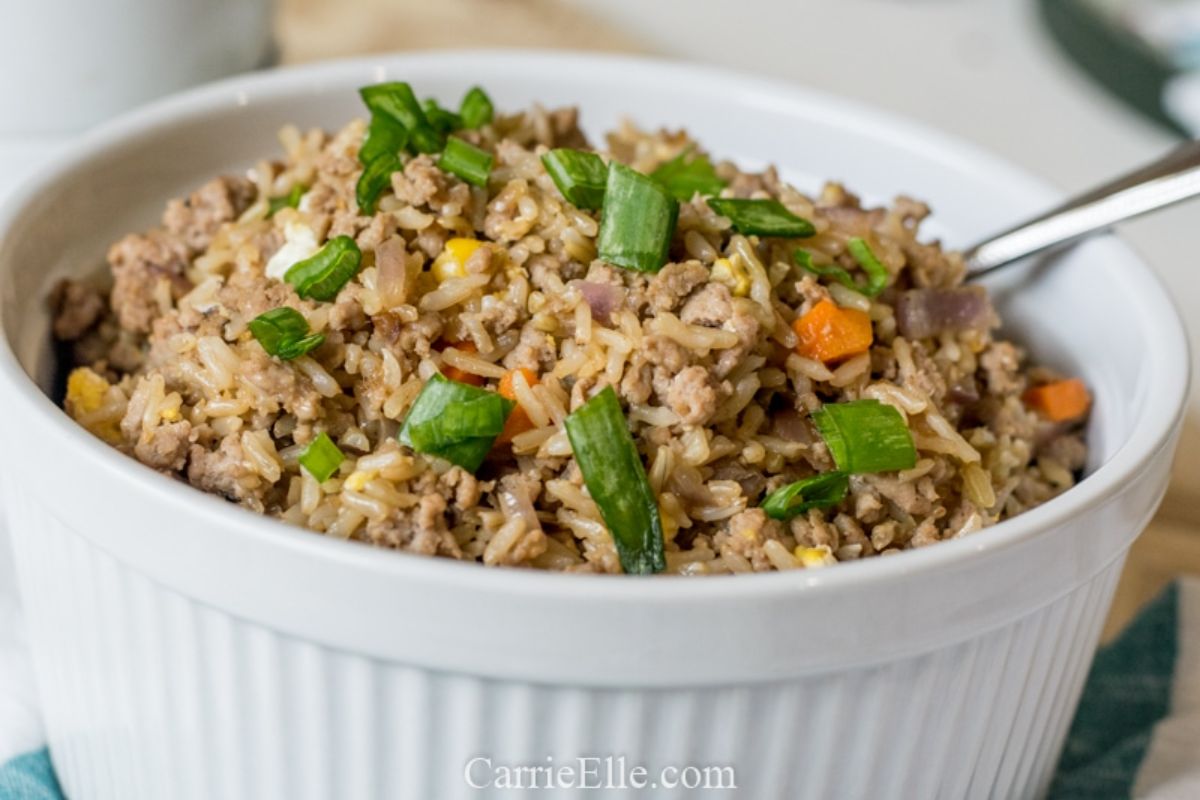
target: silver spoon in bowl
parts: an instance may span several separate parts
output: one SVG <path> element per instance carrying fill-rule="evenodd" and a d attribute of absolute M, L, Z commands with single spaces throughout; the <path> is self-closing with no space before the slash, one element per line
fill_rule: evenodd
<path fill-rule="evenodd" d="M 1080 195 L 1041 215 L 982 241 L 963 252 L 968 280 L 975 279 L 1007 265 L 1052 248 L 1068 244 L 1120 222 L 1200 195 L 1200 140 L 1184 143 L 1160 159 Z"/>

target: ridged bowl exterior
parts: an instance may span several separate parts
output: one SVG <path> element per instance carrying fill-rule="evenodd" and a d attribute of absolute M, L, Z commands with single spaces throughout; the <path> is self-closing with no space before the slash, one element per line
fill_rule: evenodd
<path fill-rule="evenodd" d="M 1090 475 L 1064 495 L 988 530 L 891 558 L 776 574 L 690 580 L 536 574 L 384 552 L 288 528 L 158 475 L 81 431 L 46 396 L 53 370 L 44 297 L 56 279 L 86 273 L 117 235 L 150 225 L 166 199 L 272 151 L 274 131 L 286 123 L 332 127 L 361 112 L 354 87 L 386 78 L 405 79 L 448 104 L 481 79 L 503 108 L 580 102 L 592 137 L 630 113 L 646 125 L 685 125 L 718 154 L 782 165 L 785 177 L 812 189 L 812 170 L 883 198 L 910 191 L 934 202 L 938 222 L 964 242 L 1054 202 L 1058 195 L 1006 163 L 935 132 L 813 92 L 703 67 L 617 57 L 467 52 L 380 57 L 242 78 L 170 99 L 97 130 L 0 208 L 0 439 L 9 457 L 2 487 L 52 757 L 71 800 L 444 800 L 557 794 L 472 789 L 463 773 L 471 758 L 490 757 L 494 766 L 568 766 L 578 758 L 619 759 L 648 768 L 733 767 L 739 797 L 767 800 L 802 798 L 1034 798 L 1044 791 L 1062 743 L 1126 552 L 1153 512 L 1166 484 L 1189 381 L 1186 338 L 1167 294 L 1138 257 L 1112 238 L 1089 242 L 1046 269 L 1016 269 L 990 283 L 1002 316 L 1043 361 L 1084 378 L 1096 397 L 1089 425 Z M 614 791 L 615 796 L 692 797 L 697 791 L 660 789 L 657 794 Z"/>
<path fill-rule="evenodd" d="M 187 599 L 122 565 L 21 496 L 7 498 L 55 765 L 68 795 L 79 800 L 419 800 L 513 796 L 498 788 L 474 789 L 463 777 L 471 758 L 490 755 L 493 764 L 570 763 L 578 756 L 621 756 L 650 768 L 692 765 L 733 766 L 739 796 L 754 798 L 1033 798 L 1045 792 L 1122 566 L 1123 557 L 1038 611 L 984 635 L 918 657 L 780 682 L 672 689 L 562 687 L 441 672 L 365 657 L 306 642 Z M 686 797 L 685 789 L 660 789 L 637 796 Z M 538 797 L 574 797 L 570 791 L 538 790 Z"/>

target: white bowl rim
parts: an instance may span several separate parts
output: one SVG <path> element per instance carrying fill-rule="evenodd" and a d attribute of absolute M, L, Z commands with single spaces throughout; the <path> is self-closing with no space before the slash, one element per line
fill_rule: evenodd
<path fill-rule="evenodd" d="M 1043 505 L 970 536 L 886 558 L 863 559 L 831 568 L 738 576 L 711 576 L 701 580 L 648 580 L 635 576 L 582 576 L 533 570 L 487 568 L 477 564 L 378 549 L 289 526 L 288 535 L 280 536 L 280 521 L 253 513 L 161 475 L 86 433 L 46 396 L 19 364 L 6 336 L 0 336 L 0 378 L 6 390 L 68 447 L 76 448 L 100 469 L 114 473 L 136 493 L 155 493 L 215 525 L 301 556 L 316 557 L 401 580 L 436 582 L 448 587 L 551 599 L 568 595 L 577 599 L 610 597 L 619 593 L 623 601 L 668 603 L 766 598 L 775 595 L 842 590 L 935 571 L 1023 543 L 1078 515 L 1080 511 L 1121 490 L 1169 441 L 1184 415 L 1191 372 L 1187 338 L 1176 306 L 1154 272 L 1120 240 L 1104 236 L 1103 246 L 1122 255 L 1129 268 L 1125 276 L 1143 308 L 1144 325 L 1154 346 L 1148 349 L 1149 372 L 1157 386 L 1127 439 L 1109 459 L 1075 487 Z M 759 75 L 666 58 L 543 50 L 465 50 L 421 51 L 334 60 L 238 76 L 179 93 L 120 116 L 82 136 L 60 159 L 32 174 L 0 207 L 0 242 L 9 234 L 14 222 L 42 187 L 134 136 L 221 108 L 252 103 L 254 96 L 293 95 L 381 69 L 403 69 L 406 64 L 461 63 L 463 59 L 535 69 L 582 68 L 628 71 L 632 76 L 649 71 L 757 93 L 770 102 L 818 104 L 847 128 L 886 128 L 909 149 L 936 154 L 938 161 L 958 163 L 1053 203 L 1062 194 L 996 155 L 934 128 L 827 93 Z"/>

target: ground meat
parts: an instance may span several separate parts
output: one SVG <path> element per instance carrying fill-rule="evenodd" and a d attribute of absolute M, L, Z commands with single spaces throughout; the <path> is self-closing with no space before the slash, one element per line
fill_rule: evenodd
<path fill-rule="evenodd" d="M 729 551 L 748 560 L 756 570 L 770 569 L 770 562 L 763 546 L 767 540 L 778 540 L 782 534 L 782 527 L 780 523 L 768 517 L 762 509 L 754 508 L 736 514 L 730 519 L 727 532 L 717 534 L 714 542 L 722 553 Z"/>
<path fill-rule="evenodd" d="M 465 511 L 478 505 L 483 491 L 481 484 L 474 475 L 459 467 L 455 466 L 442 475 L 439 481 L 443 488 L 443 492 L 452 497 L 454 507 L 461 511 Z"/>
<path fill-rule="evenodd" d="M 158 298 L 178 300 L 193 287 L 184 274 L 188 264 L 188 250 L 181 241 L 161 231 L 153 231 L 146 235 L 136 234 L 128 235 L 113 245 L 107 254 L 114 280 L 110 300 L 111 306 L 123 328 L 136 333 L 149 333 L 152 321 L 164 313 Z"/>
<path fill-rule="evenodd" d="M 530 200 L 528 184 L 523 180 L 516 180 L 509 183 L 488 205 L 488 209 L 484 224 L 484 233 L 490 238 L 499 242 L 514 242 L 525 236 L 532 228 L 538 217 L 536 204 L 527 209 L 523 200 Z"/>
<path fill-rule="evenodd" d="M 571 148 L 584 148 L 588 146 L 587 140 L 578 124 L 578 107 L 570 106 L 552 110 L 548 113 L 550 125 L 551 141 L 544 142 L 548 147 Z"/>
<path fill-rule="evenodd" d="M 1076 471 L 1081 469 L 1085 466 L 1087 457 L 1087 447 L 1078 434 L 1066 434 L 1053 437 L 1039 448 L 1039 455 L 1043 455 L 1057 462 L 1070 471 Z"/>
<path fill-rule="evenodd" d="M 220 226 L 237 218 L 256 198 L 256 186 L 244 177 L 224 176 L 208 182 L 185 199 L 176 199 L 169 202 L 163 217 L 163 225 L 169 233 L 183 243 L 194 255 L 207 249 Z"/>
<path fill-rule="evenodd" d="M 683 306 L 680 316 L 683 322 L 710 327 L 719 327 L 732 316 L 732 306 L 730 290 L 725 285 L 715 282 L 709 282 L 692 294 Z"/>
<path fill-rule="evenodd" d="M 652 379 L 654 370 L 647 364 L 641 364 L 628 367 L 623 376 L 620 386 L 620 395 L 632 403 L 644 404 L 650 397 L 653 387 Z"/>
<path fill-rule="evenodd" d="M 984 351 L 979 360 L 984 376 L 984 380 L 991 391 L 1001 395 L 1021 391 L 1025 385 L 1025 378 L 1019 372 L 1021 354 L 1017 347 L 1010 343 L 1001 341 L 994 343 Z"/>
<path fill-rule="evenodd" d="M 719 393 L 707 370 L 699 366 L 689 366 L 680 371 L 672 381 L 667 394 L 667 404 L 678 414 L 685 425 L 702 425 L 710 419 L 717 409 L 720 399 Z"/>
<path fill-rule="evenodd" d="M 737 334 L 739 341 L 738 345 L 721 351 L 713 371 L 717 377 L 723 378 L 733 371 L 743 360 L 746 355 L 757 345 L 761 325 L 756 316 L 747 309 L 747 301 L 733 304 L 731 316 L 725 321 L 722 327 Z"/>
<path fill-rule="evenodd" d="M 63 341 L 76 341 L 96 324 L 106 309 L 106 304 L 100 291 L 79 282 L 68 279 L 59 283 L 52 292 L 49 302 L 54 315 L 53 332 L 56 338 Z"/>
<path fill-rule="evenodd" d="M 263 487 L 261 480 L 249 467 L 238 436 L 235 432 L 223 438 L 215 451 L 198 444 L 190 446 L 187 469 L 188 481 L 203 490 L 221 495 L 230 500 L 262 509 L 258 497 Z"/>
<path fill-rule="evenodd" d="M 556 361 L 556 350 L 553 338 L 528 326 L 522 329 L 518 344 L 504 359 L 504 365 L 510 369 L 524 368 L 531 369 L 538 373 L 549 370 Z"/>
<path fill-rule="evenodd" d="M 445 192 L 447 184 L 446 176 L 435 164 L 431 156 L 423 154 L 409 160 L 406 164 L 402 172 L 392 173 L 392 187 L 397 199 L 414 206 L 425 206 L 431 204 L 441 194 Z"/>
<path fill-rule="evenodd" d="M 441 335 L 444 329 L 444 323 L 439 313 L 427 312 L 419 317 L 417 321 L 402 326 L 398 339 L 398 350 L 402 353 L 414 353 L 423 358 L 428 357 L 432 350 L 432 345 Z"/>
<path fill-rule="evenodd" d="M 329 313 L 329 326 L 331 330 L 358 330 L 366 323 L 366 317 L 360 299 L 357 285 L 351 284 L 339 293 Z"/>
<path fill-rule="evenodd" d="M 154 468 L 176 472 L 182 470 L 185 465 L 190 443 L 191 423 L 186 420 L 161 425 L 148 432 L 144 432 L 135 446 L 135 456 L 144 463 Z"/>
<path fill-rule="evenodd" d="M 673 376 L 687 365 L 689 357 L 688 351 L 672 339 L 657 335 L 649 335 L 645 337 L 640 355 L 649 364 L 661 367 Z"/>
<path fill-rule="evenodd" d="M 709 272 L 699 261 L 686 261 L 688 262 L 666 264 L 650 281 L 647 294 L 648 300 L 655 309 L 662 311 L 673 311 L 694 289 L 708 280 Z"/>

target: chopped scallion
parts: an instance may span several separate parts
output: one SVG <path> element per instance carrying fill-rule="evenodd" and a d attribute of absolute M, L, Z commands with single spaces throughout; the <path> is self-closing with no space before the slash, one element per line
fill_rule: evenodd
<path fill-rule="evenodd" d="M 616 394 L 611 387 L 607 387 L 566 418 L 565 425 L 575 458 L 589 492 L 613 538 L 623 570 L 630 574 L 645 574 L 663 571 L 666 567 L 661 522 L 657 502 L 646 475 L 643 463 L 630 434 Z"/>
<path fill-rule="evenodd" d="M 345 458 L 344 454 L 325 432 L 321 432 L 305 448 L 298 458 L 300 465 L 319 483 L 324 483 L 335 473 Z"/>
<path fill-rule="evenodd" d="M 766 199 L 710 198 L 706 202 L 714 212 L 729 219 L 734 229 L 742 234 L 781 237 L 808 237 L 814 235 L 815 229 L 811 222 L 792 213 L 777 200 Z"/>
<path fill-rule="evenodd" d="M 361 263 L 361 252 L 353 238 L 343 235 L 330 240 L 313 256 L 298 262 L 288 269 L 283 279 L 292 285 L 301 297 L 327 301 L 333 300 L 344 285 L 356 275 Z"/>
<path fill-rule="evenodd" d="M 859 290 L 870 297 L 875 297 L 886 287 L 889 276 L 888 270 L 877 258 L 865 240 L 860 237 L 852 237 L 847 244 L 847 249 L 867 275 L 868 279 L 866 286 Z"/>
<path fill-rule="evenodd" d="M 412 146 L 420 153 L 432 153 L 440 151 L 443 145 L 443 137 L 428 120 L 410 85 L 404 82 L 389 82 L 360 88 L 360 94 L 367 107 L 374 113 L 387 115 L 404 127 L 408 132 Z"/>
<path fill-rule="evenodd" d="M 326 340 L 324 334 L 310 334 L 310 328 L 304 316 L 291 307 L 279 307 L 260 314 L 248 324 L 250 332 L 268 354 L 284 360 L 290 360 L 306 354 L 318 347 Z"/>
<path fill-rule="evenodd" d="M 392 117 L 383 113 L 372 113 L 368 128 L 358 154 L 359 162 L 365 166 L 384 156 L 398 158 L 400 153 L 407 147 L 409 137 L 407 129 Z"/>
<path fill-rule="evenodd" d="M 419 452 L 445 459 L 470 472 L 475 472 L 486 458 L 516 403 L 496 393 L 450 380 L 438 373 L 428 380 L 412 406 L 399 433 L 400 442 Z"/>
<path fill-rule="evenodd" d="M 438 162 L 438 167 L 444 171 L 449 172 L 476 186 L 486 187 L 493 162 L 493 155 L 476 147 L 457 137 L 450 137 Z"/>
<path fill-rule="evenodd" d="M 820 266 L 815 264 L 810 252 L 803 250 L 795 250 L 793 259 L 805 270 L 821 277 L 833 280 L 856 292 L 863 292 L 864 288 L 858 285 L 848 271 L 836 265 Z"/>
<path fill-rule="evenodd" d="M 696 193 L 706 196 L 718 194 L 727 184 L 717 176 L 711 161 L 706 155 L 692 155 L 693 146 L 689 146 L 674 158 L 662 164 L 652 172 L 650 176 L 664 185 L 676 199 L 682 202 L 690 201 Z"/>
<path fill-rule="evenodd" d="M 543 155 L 541 160 L 547 172 L 563 196 L 577 208 L 594 210 L 601 208 L 604 200 L 605 189 L 608 178 L 608 168 L 602 158 L 594 153 L 566 148 L 559 148 L 550 151 Z"/>
<path fill-rule="evenodd" d="M 770 517 L 780 520 L 786 520 L 812 509 L 829 507 L 841 502 L 847 495 L 849 487 L 848 476 L 841 472 L 830 472 L 803 479 L 777 489 L 764 499 L 761 506 Z"/>
<path fill-rule="evenodd" d="M 378 197 L 390 184 L 392 174 L 402 169 L 403 165 L 398 155 L 384 153 L 378 156 L 364 167 L 357 183 L 355 193 L 360 215 L 371 215 L 375 213 Z"/>
<path fill-rule="evenodd" d="M 463 128 L 461 116 L 440 106 L 435 99 L 429 98 L 424 102 L 423 109 L 427 119 L 434 128 L 444 135 Z"/>
<path fill-rule="evenodd" d="M 827 404 L 813 412 L 812 419 L 828 447 L 839 471 L 851 474 L 882 472 L 910 469 L 916 464 L 917 456 L 911 432 L 898 410 L 872 398 L 843 403 Z"/>
<path fill-rule="evenodd" d="M 612 162 L 609 167 L 603 203 L 603 212 L 597 243 L 598 257 L 615 265 L 641 272 L 658 272 L 666 262 L 679 211 L 678 203 L 664 187 L 656 181 L 618 162 Z"/>
<path fill-rule="evenodd" d="M 482 88 L 475 86 L 470 89 L 463 98 L 460 107 L 459 114 L 463 128 L 472 130 L 477 129 L 491 122 L 494 115 L 494 109 L 491 99 Z"/>
<path fill-rule="evenodd" d="M 267 218 L 272 217 L 281 210 L 286 207 L 297 208 L 302 197 L 307 190 L 306 187 L 300 184 L 294 184 L 286 195 L 270 198 L 268 202 L 268 209 Z"/>

